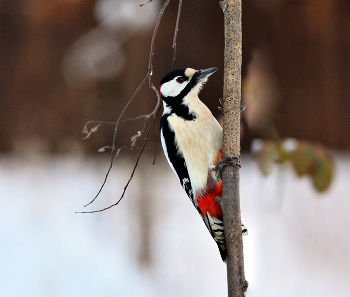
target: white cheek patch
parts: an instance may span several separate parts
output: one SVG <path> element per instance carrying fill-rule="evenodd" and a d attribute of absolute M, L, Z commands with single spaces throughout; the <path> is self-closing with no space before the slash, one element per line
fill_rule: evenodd
<path fill-rule="evenodd" d="M 181 84 L 176 81 L 177 77 L 172 80 L 163 84 L 161 87 L 161 94 L 165 97 L 174 97 L 178 95 L 186 86 L 189 82 L 188 80 L 183 82 L 182 84 Z"/>

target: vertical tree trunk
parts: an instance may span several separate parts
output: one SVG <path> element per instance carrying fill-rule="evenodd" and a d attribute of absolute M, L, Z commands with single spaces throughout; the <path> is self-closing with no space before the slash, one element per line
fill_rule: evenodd
<path fill-rule="evenodd" d="M 241 94 L 241 75 L 242 53 L 242 38 L 241 15 L 241 0 L 227 0 L 219 2 L 224 14 L 225 38 L 224 84 L 223 95 L 223 110 L 224 114 L 223 135 L 223 158 L 230 158 L 235 157 L 240 158 L 240 116 Z M 223 193 L 221 201 L 223 212 L 225 240 L 226 240 L 227 258 L 228 297 L 243 297 L 248 285 L 245 279 L 244 270 L 243 247 L 241 225 L 239 185 L 239 166 L 224 166 L 222 177 L 223 183 Z"/>

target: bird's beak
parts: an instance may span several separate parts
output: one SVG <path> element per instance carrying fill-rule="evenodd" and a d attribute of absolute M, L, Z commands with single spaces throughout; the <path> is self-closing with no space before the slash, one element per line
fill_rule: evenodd
<path fill-rule="evenodd" d="M 218 70 L 218 67 L 212 67 L 214 68 L 210 68 L 202 70 L 198 70 L 195 74 L 196 77 L 198 81 L 204 79 L 208 78 L 211 75 Z"/>

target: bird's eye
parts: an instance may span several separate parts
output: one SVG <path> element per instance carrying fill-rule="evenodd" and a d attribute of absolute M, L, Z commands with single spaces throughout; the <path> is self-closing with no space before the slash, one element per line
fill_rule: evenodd
<path fill-rule="evenodd" d="M 182 76 L 181 76 L 177 78 L 176 81 L 181 84 L 185 81 L 185 78 Z"/>

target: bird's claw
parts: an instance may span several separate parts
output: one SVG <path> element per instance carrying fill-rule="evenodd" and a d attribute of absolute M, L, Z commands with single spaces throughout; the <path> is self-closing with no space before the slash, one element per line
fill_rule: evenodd
<path fill-rule="evenodd" d="M 242 234 L 243 236 L 247 236 L 248 235 L 248 231 L 246 227 L 242 224 Z"/>
<path fill-rule="evenodd" d="M 222 109 L 223 103 L 223 101 L 221 97 L 219 100 L 221 106 L 218 107 L 218 108 L 222 113 L 223 111 L 223 107 Z M 246 108 L 246 106 L 245 105 L 241 105 L 240 108 L 240 110 L 241 112 L 245 110 Z"/>
<path fill-rule="evenodd" d="M 223 99 L 221 98 L 219 98 L 219 102 L 220 106 L 218 108 L 222 113 L 223 111 L 223 106 L 222 108 L 223 104 Z"/>
<path fill-rule="evenodd" d="M 241 165 L 238 163 L 234 162 L 234 160 L 239 161 L 239 158 L 237 157 L 233 157 L 231 158 L 226 158 L 217 163 L 217 164 L 214 170 L 215 170 L 216 174 L 219 179 L 222 179 L 222 173 L 224 166 L 233 166 L 231 165 L 241 168 Z"/>

